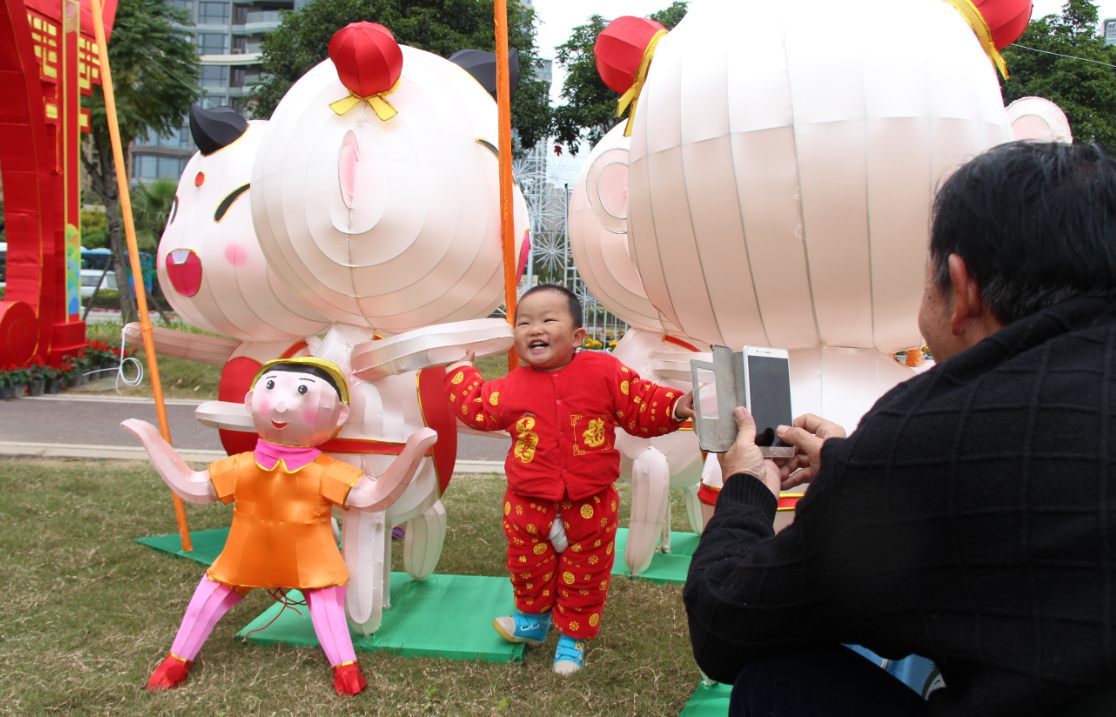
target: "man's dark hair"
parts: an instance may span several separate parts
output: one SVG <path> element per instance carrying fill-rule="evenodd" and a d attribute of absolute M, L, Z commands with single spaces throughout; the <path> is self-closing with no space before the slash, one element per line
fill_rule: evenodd
<path fill-rule="evenodd" d="M 267 373 L 276 372 L 287 372 L 307 374 L 311 375 L 324 381 L 332 387 L 337 393 L 339 398 L 343 398 L 340 389 L 334 378 L 326 371 L 316 366 L 305 364 L 279 363 L 269 367 Z"/>
<path fill-rule="evenodd" d="M 564 286 L 553 284 L 541 284 L 526 291 L 519 299 L 519 303 L 533 294 L 545 291 L 551 291 L 562 295 L 567 299 L 569 312 L 573 319 L 573 326 L 575 329 L 583 327 L 583 313 L 581 303 L 575 294 Z"/>
<path fill-rule="evenodd" d="M 976 281 L 982 298 L 997 319 L 1006 325 L 1078 296 L 1116 298 L 1116 165 L 1100 147 L 1092 144 L 1068 145 L 1051 143 L 1015 142 L 991 148 L 962 167 L 943 184 L 934 203 L 930 248 L 934 285 L 944 293 L 952 288 L 947 258 L 955 253 L 961 257 Z"/>

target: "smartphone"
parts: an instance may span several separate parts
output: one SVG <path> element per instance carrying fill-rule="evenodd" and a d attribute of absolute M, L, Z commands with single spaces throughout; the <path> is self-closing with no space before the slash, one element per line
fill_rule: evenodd
<path fill-rule="evenodd" d="M 776 426 L 792 424 L 791 390 L 788 351 L 781 349 L 748 346 L 743 353 L 743 361 L 746 407 L 751 413 L 756 424 L 756 444 L 766 457 L 788 457 L 793 455 L 795 449 L 777 438 Z"/>

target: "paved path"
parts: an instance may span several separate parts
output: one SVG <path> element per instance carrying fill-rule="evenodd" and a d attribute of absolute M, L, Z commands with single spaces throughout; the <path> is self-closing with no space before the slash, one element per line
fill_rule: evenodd
<path fill-rule="evenodd" d="M 36 455 L 66 457 L 112 458 L 143 458 L 144 454 L 133 437 L 120 428 L 120 422 L 128 418 L 138 418 L 157 424 L 155 406 L 151 399 L 90 396 L 63 396 L 30 397 L 0 402 L 0 455 Z M 194 419 L 194 410 L 202 401 L 168 400 L 166 408 L 174 445 L 190 460 L 205 462 L 223 456 L 217 430 L 202 425 Z M 510 439 L 458 434 L 458 472 L 502 472 L 502 463 L 510 444 Z"/>

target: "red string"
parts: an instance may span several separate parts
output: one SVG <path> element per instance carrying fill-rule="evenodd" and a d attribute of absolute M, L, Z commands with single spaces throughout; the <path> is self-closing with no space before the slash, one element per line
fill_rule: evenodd
<path fill-rule="evenodd" d="M 298 611 L 296 606 L 307 605 L 305 598 L 298 602 L 287 599 L 287 590 L 282 588 L 268 588 L 266 592 L 276 601 L 283 605 L 279 613 L 270 621 L 262 627 L 249 631 L 242 640 L 246 641 L 253 633 L 264 630 L 271 626 L 283 613 L 286 609 L 290 608 L 298 615 L 302 618 L 302 613 Z M 275 594 L 277 589 L 280 594 Z"/>

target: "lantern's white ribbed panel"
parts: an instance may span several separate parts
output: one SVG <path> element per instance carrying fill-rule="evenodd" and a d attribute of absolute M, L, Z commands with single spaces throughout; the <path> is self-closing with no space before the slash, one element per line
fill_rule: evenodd
<path fill-rule="evenodd" d="M 253 230 L 250 202 L 251 189 L 238 195 L 218 222 L 216 215 L 221 203 L 250 181 L 252 168 L 267 122 L 251 121 L 245 135 L 208 157 L 197 152 L 186 165 L 176 193 L 176 205 L 161 238 L 156 260 L 157 274 L 165 296 L 178 315 L 188 323 L 205 330 L 246 341 L 281 341 L 301 338 L 323 331 L 330 321 L 302 301 L 276 277 L 268 267 Z M 193 271 L 185 262 L 200 263 L 201 281 L 196 287 L 185 276 Z M 198 187 L 198 173 L 204 173 L 204 179 Z"/>
<path fill-rule="evenodd" d="M 503 284 L 497 160 L 477 139 L 497 143 L 496 103 L 465 70 L 433 54 L 403 46 L 404 64 L 400 88 L 387 98 L 399 114 L 382 122 L 365 102 L 339 117 L 328 105 L 348 95 L 329 60 L 318 65 L 292 86 L 274 113 L 253 173 L 252 210 L 262 248 L 279 277 L 310 305 L 335 321 L 397 333 L 441 322 L 471 319 L 489 314 L 503 299 Z M 516 213 L 519 239 L 528 222 L 524 205 Z M 343 151 L 354 161 L 345 172 Z"/>
<path fill-rule="evenodd" d="M 698 0 L 681 24 L 660 41 L 636 114 L 630 149 L 629 224 L 631 250 L 650 301 L 687 334 L 711 343 L 804 348 L 822 345 L 875 348 L 891 351 L 922 344 L 915 319 L 924 284 L 929 213 L 935 188 L 957 167 L 989 147 L 1012 139 L 993 67 L 960 13 L 942 0 L 853 0 L 837 3 L 826 0 Z"/>
<path fill-rule="evenodd" d="M 608 208 L 623 216 L 626 203 L 627 166 L 620 163 L 627 151 L 630 140 L 622 135 L 626 122 L 622 122 L 604 136 L 587 157 L 571 195 L 568 213 L 568 231 L 574 260 L 580 275 L 596 299 L 615 315 L 631 326 L 662 333 L 676 327 L 664 327 L 659 311 L 648 300 L 637 270 L 628 253 L 628 238 L 626 233 L 616 233 L 605 228 L 593 209 L 589 192 L 611 194 L 616 203 Z M 603 155 L 613 150 L 612 161 L 617 163 L 613 169 L 594 173 L 595 182 L 586 182 L 591 168 L 598 167 Z M 606 188 L 600 186 L 602 179 L 612 182 L 617 186 Z M 599 211 L 609 211 L 602 206 Z"/>

